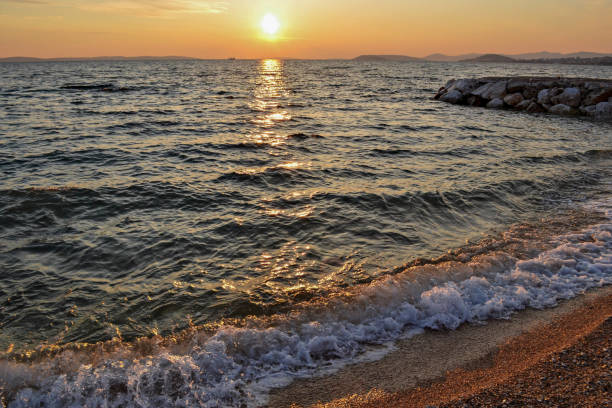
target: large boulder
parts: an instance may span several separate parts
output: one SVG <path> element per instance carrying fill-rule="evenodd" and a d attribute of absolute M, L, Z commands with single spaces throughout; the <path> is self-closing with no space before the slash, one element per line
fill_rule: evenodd
<path fill-rule="evenodd" d="M 487 103 L 486 107 L 488 108 L 495 109 L 500 109 L 504 107 L 504 101 L 500 98 L 495 98 L 493 99 Z"/>
<path fill-rule="evenodd" d="M 533 99 L 537 98 L 538 94 L 538 88 L 535 86 L 529 86 L 525 88 L 522 93 L 525 99 Z"/>
<path fill-rule="evenodd" d="M 466 100 L 466 103 L 471 106 L 482 106 L 486 105 L 487 101 L 477 96 L 473 95 L 469 95 Z"/>
<path fill-rule="evenodd" d="M 564 104 L 556 104 L 548 109 L 548 112 L 553 114 L 564 115 L 571 115 L 576 114 L 576 110 L 569 106 Z"/>
<path fill-rule="evenodd" d="M 551 89 L 544 89 L 540 91 L 539 92 L 537 96 L 537 103 L 541 105 L 550 104 L 551 93 Z"/>
<path fill-rule="evenodd" d="M 547 110 L 539 104 L 535 102 L 531 102 L 529 106 L 524 110 L 529 113 L 537 113 L 544 112 Z"/>
<path fill-rule="evenodd" d="M 583 115 L 590 116 L 595 116 L 596 107 L 595 105 L 591 105 L 589 106 L 581 106 L 579 109 L 579 110 Z"/>
<path fill-rule="evenodd" d="M 507 81 L 499 81 L 495 82 L 490 82 L 483 85 L 476 89 L 472 94 L 488 100 L 492 100 L 497 98 L 502 99 L 506 94 L 506 89 Z"/>
<path fill-rule="evenodd" d="M 529 87 L 530 83 L 528 79 L 522 78 L 513 78 L 508 81 L 507 86 L 507 92 L 509 93 L 513 93 L 522 92 L 525 88 Z"/>
<path fill-rule="evenodd" d="M 440 97 L 440 100 L 446 102 L 454 104 L 459 104 L 463 97 L 463 95 L 460 91 L 456 90 L 452 90 L 444 94 Z"/>
<path fill-rule="evenodd" d="M 610 85 L 603 82 L 598 82 L 588 81 L 583 84 L 583 87 L 587 90 L 592 91 L 596 91 L 606 87 Z"/>
<path fill-rule="evenodd" d="M 479 87 L 480 81 L 473 79 L 461 79 L 454 82 L 448 89 L 449 92 L 455 90 L 459 91 L 463 94 L 467 94 L 473 91 Z"/>
<path fill-rule="evenodd" d="M 523 97 L 521 93 L 517 92 L 517 93 L 510 94 L 504 97 L 503 101 L 508 105 L 513 106 L 515 106 L 522 102 L 523 102 Z"/>
<path fill-rule="evenodd" d="M 576 108 L 576 107 L 580 106 L 581 98 L 581 91 L 577 88 L 566 88 L 559 94 L 550 98 L 553 105 L 557 105 L 561 104 Z"/>
<path fill-rule="evenodd" d="M 594 115 L 593 116 L 598 119 L 612 119 L 612 103 L 608 102 L 599 102 L 595 107 Z"/>
<path fill-rule="evenodd" d="M 515 106 L 516 109 L 522 110 L 526 110 L 533 102 L 533 100 L 527 99 L 524 100 Z"/>
<path fill-rule="evenodd" d="M 587 106 L 591 105 L 595 105 L 599 103 L 608 101 L 609 98 L 612 97 L 612 87 L 607 88 L 599 88 L 592 91 L 586 96 L 583 102 L 583 105 Z"/>

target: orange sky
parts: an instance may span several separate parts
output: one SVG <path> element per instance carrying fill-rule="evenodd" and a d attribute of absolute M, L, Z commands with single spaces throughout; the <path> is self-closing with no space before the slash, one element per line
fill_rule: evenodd
<path fill-rule="evenodd" d="M 612 0 L 375 0 L 245 0 L 223 1 L 175 0 L 0 0 L 0 56 L 73 57 L 112 55 L 179 55 L 206 58 L 252 58 L 275 57 L 304 58 L 351 58 L 360 54 L 387 53 L 421 56 L 436 52 L 455 54 L 474 52 L 520 53 L 546 50 L 557 52 L 591 51 L 612 53 Z M 260 20 L 267 13 L 274 13 L 282 23 L 279 33 L 270 39 L 261 32 Z"/>

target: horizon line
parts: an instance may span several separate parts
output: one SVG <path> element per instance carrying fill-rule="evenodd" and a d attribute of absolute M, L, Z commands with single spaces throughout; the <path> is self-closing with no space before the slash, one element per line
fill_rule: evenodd
<path fill-rule="evenodd" d="M 240 57 L 210 57 L 212 58 L 175 55 L 138 55 L 134 56 L 122 55 L 78 56 L 46 57 L 39 57 L 19 55 L 0 57 L 0 61 L 7 60 L 16 60 L 20 59 L 29 60 L 49 61 L 70 60 L 103 60 L 126 59 L 134 60 L 145 59 L 153 60 L 157 59 L 178 60 L 208 60 L 212 61 L 235 60 L 255 60 L 270 59 L 293 60 L 352 60 L 359 57 L 366 56 L 386 56 L 405 57 L 424 60 L 429 57 L 435 56 L 452 57 L 461 57 L 471 55 L 484 55 L 493 54 L 507 56 L 517 56 L 531 54 L 551 54 L 568 55 L 586 53 L 591 54 L 608 55 L 612 55 L 612 51 L 608 52 L 582 51 L 567 52 L 533 51 L 535 52 L 512 53 L 490 52 L 469 52 L 457 54 L 446 54 L 438 52 L 431 53 L 425 56 L 417 57 L 406 54 L 380 53 L 370 53 L 360 54 L 353 57 L 323 57 L 319 58 L 297 57 L 248 57 L 244 58 Z"/>

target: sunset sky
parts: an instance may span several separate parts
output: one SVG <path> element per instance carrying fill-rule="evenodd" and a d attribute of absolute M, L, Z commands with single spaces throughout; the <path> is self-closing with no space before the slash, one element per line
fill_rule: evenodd
<path fill-rule="evenodd" d="M 19 56 L 52 57 L 80 57 L 110 55 L 178 55 L 205 58 L 252 58 L 275 57 L 302 58 L 349 58 L 362 54 L 398 54 L 422 56 L 437 52 L 452 54 L 475 52 L 519 53 L 541 51 L 568 52 L 581 51 L 612 52 L 612 0 L 517 0 L 504 2 L 495 0 L 241 0 L 223 1 L 171 0 L 0 0 L 0 57 Z M 265 34 L 260 21 L 269 12 L 278 18 L 280 29 L 275 35 Z"/>

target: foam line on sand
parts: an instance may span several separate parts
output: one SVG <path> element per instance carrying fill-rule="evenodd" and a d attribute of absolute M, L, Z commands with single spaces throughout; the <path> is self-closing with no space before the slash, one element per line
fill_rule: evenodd
<path fill-rule="evenodd" d="M 589 334 L 612 316 L 612 287 L 608 286 L 561 303 L 557 308 L 541 310 L 528 309 L 518 313 L 508 320 L 493 320 L 484 325 L 464 325 L 455 331 L 428 331 L 420 335 L 398 342 L 396 350 L 377 361 L 351 365 L 330 376 L 298 380 L 285 388 L 275 390 L 270 394 L 269 407 L 309 406 L 316 405 L 328 407 L 380 407 L 389 406 L 418 407 L 442 404 L 470 396 L 506 381 L 511 377 L 531 367 L 547 356 L 569 347 L 581 338 Z"/>

